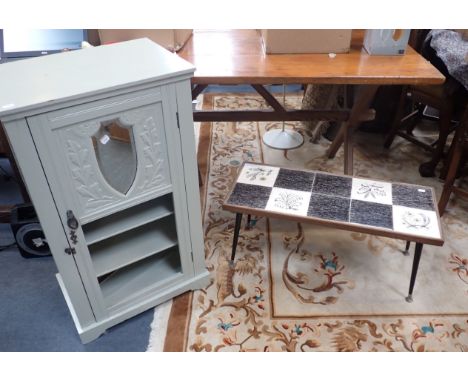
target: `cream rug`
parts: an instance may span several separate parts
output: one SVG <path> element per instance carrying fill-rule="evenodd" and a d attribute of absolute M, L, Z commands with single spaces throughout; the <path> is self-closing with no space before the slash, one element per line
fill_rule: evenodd
<path fill-rule="evenodd" d="M 248 160 L 288 167 L 343 173 L 342 149 L 334 160 L 327 160 L 325 153 L 329 143 L 323 139 L 314 145 L 300 123 L 287 123 L 287 127 L 301 131 L 306 138 L 303 147 L 286 152 L 271 149 L 262 144 L 261 135 L 270 128 L 281 127 L 281 123 L 224 123 L 202 124 L 198 154 L 200 167 L 205 176 L 202 192 L 206 263 L 212 274 L 212 283 L 204 290 L 186 294 L 174 299 L 169 313 L 156 309 L 155 322 L 167 321 L 167 325 L 157 325 L 158 330 L 152 331 L 148 350 L 185 351 L 437 351 L 468 351 L 468 204 L 458 198 L 452 202 L 443 218 L 443 226 L 446 242 L 443 247 L 424 246 L 414 293 L 414 302 L 410 304 L 404 300 L 408 290 L 413 255 L 406 257 L 401 254 L 403 241 L 265 218 L 255 219 L 253 227 L 242 227 L 235 264 L 230 268 L 229 260 L 235 214 L 223 211 L 220 207 L 242 162 Z M 383 149 L 382 136 L 360 133 L 357 138 L 354 173 L 359 176 L 433 186 L 439 196 L 442 185 L 437 179 L 427 179 L 419 177 L 418 164 L 428 159 L 421 149 L 397 137 L 390 151 Z M 257 96 L 209 95 L 204 98 L 204 109 L 258 108 L 265 104 Z M 291 95 L 287 99 L 291 106 L 299 107 L 301 96 Z"/>

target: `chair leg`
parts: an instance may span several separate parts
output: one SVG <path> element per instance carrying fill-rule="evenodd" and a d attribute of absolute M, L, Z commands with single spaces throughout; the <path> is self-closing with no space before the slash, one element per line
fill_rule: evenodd
<path fill-rule="evenodd" d="M 462 141 L 456 140 L 453 155 L 450 161 L 448 173 L 446 178 L 441 196 L 439 200 L 438 207 L 440 215 L 442 216 L 444 212 L 451 195 L 456 177 L 460 161 L 462 154 Z M 463 139 L 463 137 L 460 138 Z"/>
<path fill-rule="evenodd" d="M 454 152 L 457 140 L 457 132 L 459 127 L 459 123 L 452 129 L 456 132 L 454 134 L 455 136 L 450 146 L 448 153 L 444 159 L 443 162 L 443 166 L 440 173 L 439 177 L 441 180 L 445 180 L 448 174 L 449 168 Z"/>
<path fill-rule="evenodd" d="M 442 216 L 444 212 L 453 190 L 458 170 L 462 156 L 465 143 L 465 135 L 468 130 L 468 107 L 466 107 L 462 118 L 455 133 L 454 141 L 452 144 L 453 148 L 452 153 L 448 167 L 448 172 L 445 181 L 443 189 L 439 202 L 438 207 L 440 215 Z"/>
<path fill-rule="evenodd" d="M 405 85 L 402 89 L 399 100 L 395 117 L 391 128 L 385 140 L 384 145 L 385 148 L 389 148 L 393 142 L 396 135 L 400 127 L 404 112 L 405 107 L 405 103 L 408 89 Z"/>
<path fill-rule="evenodd" d="M 430 161 L 421 164 L 419 168 L 420 175 L 424 177 L 433 177 L 435 174 L 435 169 L 443 155 L 444 150 L 447 139 L 450 132 L 452 114 L 450 106 L 445 108 L 440 111 L 439 134 L 439 138 L 437 142 L 435 150 Z"/>
<path fill-rule="evenodd" d="M 418 104 L 415 111 L 409 116 L 405 118 L 402 122 L 403 122 L 407 123 L 406 128 L 406 133 L 409 135 L 413 136 L 413 131 L 417 124 L 421 121 L 423 117 L 424 105 L 420 104 Z"/>

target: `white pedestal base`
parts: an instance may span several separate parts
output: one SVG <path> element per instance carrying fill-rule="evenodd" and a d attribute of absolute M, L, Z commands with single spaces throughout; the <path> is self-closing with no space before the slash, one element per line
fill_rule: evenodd
<path fill-rule="evenodd" d="M 293 130 L 272 129 L 267 132 L 263 135 L 263 140 L 264 144 L 274 149 L 280 149 L 284 150 L 297 148 L 303 144 L 304 140 L 301 134 Z"/>

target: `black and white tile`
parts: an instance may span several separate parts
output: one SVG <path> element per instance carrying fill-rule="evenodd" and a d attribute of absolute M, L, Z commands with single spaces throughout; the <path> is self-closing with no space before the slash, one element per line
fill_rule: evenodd
<path fill-rule="evenodd" d="M 278 212 L 288 214 L 292 214 L 302 216 L 307 216 L 307 212 L 308 210 L 311 193 L 302 191 L 274 187 L 271 192 L 271 194 L 265 209 L 269 211 Z"/>
<path fill-rule="evenodd" d="M 344 197 L 349 198 L 351 194 L 352 182 L 352 178 L 339 176 L 320 173 L 317 173 L 315 177 L 314 184 L 312 190 L 313 193 Z"/>
<path fill-rule="evenodd" d="M 418 208 L 430 210 L 434 210 L 433 199 L 431 189 L 426 187 L 398 184 L 392 184 L 392 199 L 393 205 L 397 205 L 414 208 Z"/>
<path fill-rule="evenodd" d="M 392 209 L 391 205 L 376 203 L 369 202 L 360 200 L 351 200 L 350 218 L 350 222 L 359 224 L 385 228 L 389 229 L 393 229 Z"/>
<path fill-rule="evenodd" d="M 392 184 L 387 182 L 374 181 L 368 179 L 352 178 L 352 185 L 351 198 L 355 200 L 359 200 L 367 202 L 372 202 L 390 205 L 392 204 Z"/>
<path fill-rule="evenodd" d="M 247 184 L 263 186 L 268 187 L 273 187 L 280 169 L 278 167 L 274 167 L 256 164 L 246 163 L 243 168 L 238 178 L 237 183 L 243 183 Z"/>
<path fill-rule="evenodd" d="M 289 189 L 310 192 L 312 188 L 315 176 L 315 173 L 311 172 L 307 172 L 298 170 L 293 170 L 285 169 L 281 168 L 275 182 L 274 187 L 284 188 Z"/>
<path fill-rule="evenodd" d="M 333 196 L 317 194 L 313 193 L 311 196 L 308 210 L 307 215 L 313 217 L 317 217 L 323 219 L 338 221 L 344 221 L 348 223 L 349 219 L 350 199 Z"/>
<path fill-rule="evenodd" d="M 393 227 L 394 231 L 408 234 L 412 234 L 420 236 L 441 238 L 441 235 L 436 212 L 427 210 L 393 205 Z"/>
<path fill-rule="evenodd" d="M 252 208 L 265 209 L 271 192 L 271 188 L 262 186 L 241 183 L 237 183 L 234 188 L 227 202 L 229 204 L 234 205 L 238 205 Z"/>

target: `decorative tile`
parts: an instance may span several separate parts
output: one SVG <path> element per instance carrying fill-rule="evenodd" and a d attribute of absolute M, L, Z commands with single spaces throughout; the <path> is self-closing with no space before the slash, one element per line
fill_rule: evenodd
<path fill-rule="evenodd" d="M 316 173 L 315 179 L 312 191 L 313 193 L 317 193 L 329 195 L 338 196 L 349 198 L 351 194 L 352 178 L 319 173 Z"/>
<path fill-rule="evenodd" d="M 435 211 L 425 210 L 393 205 L 393 221 L 394 231 L 403 233 L 436 238 L 440 238 L 441 236 L 438 224 L 437 216 Z"/>
<path fill-rule="evenodd" d="M 241 183 L 237 183 L 227 202 L 227 204 L 243 206 L 253 208 L 264 209 L 268 201 L 271 192 L 271 188 L 267 187 L 260 186 Z"/>
<path fill-rule="evenodd" d="M 246 163 L 243 168 L 238 178 L 237 182 L 268 187 L 273 187 L 277 176 L 279 172 L 279 167 L 274 167 L 256 164 Z"/>
<path fill-rule="evenodd" d="M 265 209 L 269 211 L 280 212 L 280 213 L 300 215 L 301 216 L 307 216 L 307 212 L 308 210 L 311 193 L 309 192 L 300 191 L 274 187 L 272 190 L 271 194 Z"/>
<path fill-rule="evenodd" d="M 392 193 L 393 205 L 397 205 L 415 208 L 418 208 L 430 210 L 434 210 L 434 206 L 433 202 L 431 189 L 427 187 L 396 184 L 392 184 Z"/>
<path fill-rule="evenodd" d="M 351 200 L 350 218 L 350 222 L 371 226 L 384 228 L 393 229 L 392 216 L 392 206 L 390 205 L 369 202 L 365 201 L 357 200 Z"/>
<path fill-rule="evenodd" d="M 275 182 L 274 187 L 290 189 L 309 192 L 312 190 L 313 182 L 315 177 L 315 173 L 311 172 L 302 171 L 285 169 L 281 168 Z"/>
<path fill-rule="evenodd" d="M 308 210 L 307 215 L 324 219 L 340 221 L 349 221 L 349 217 L 350 199 L 331 196 L 323 195 L 316 194 L 312 193 Z"/>
<path fill-rule="evenodd" d="M 392 205 L 392 183 L 376 181 L 365 179 L 353 178 L 352 185 L 351 198 L 355 200 L 359 200 Z"/>

